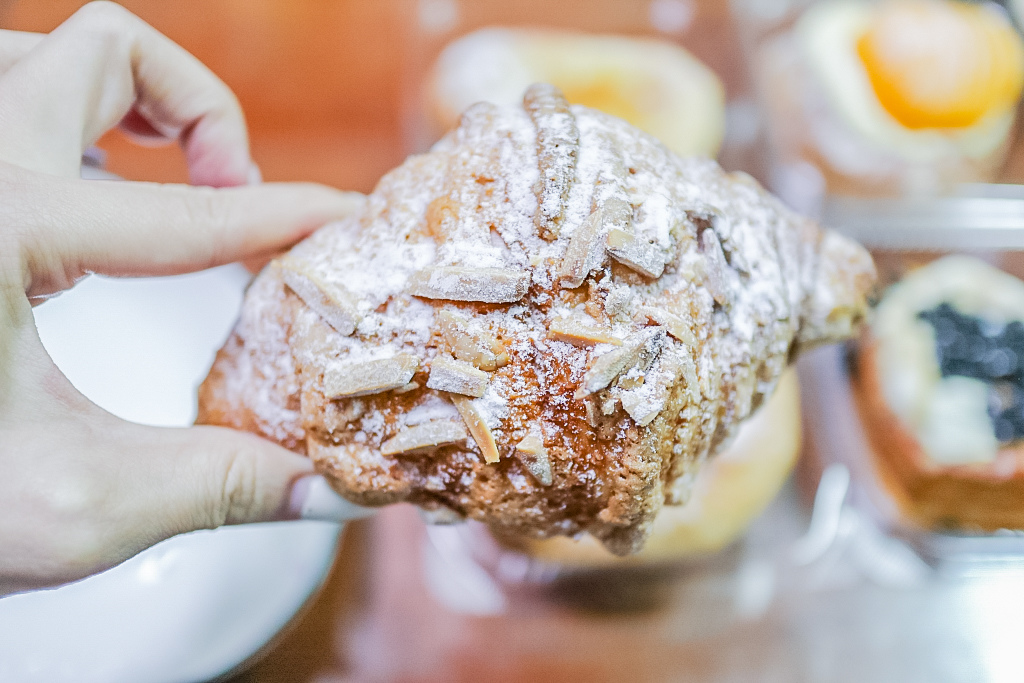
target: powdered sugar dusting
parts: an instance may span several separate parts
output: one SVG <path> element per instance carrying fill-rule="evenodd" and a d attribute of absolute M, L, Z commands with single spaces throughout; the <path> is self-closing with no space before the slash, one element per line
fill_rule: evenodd
<path fill-rule="evenodd" d="M 838 328 L 828 316 L 856 317 L 863 308 L 863 291 L 838 287 L 828 311 L 811 289 L 822 285 L 821 269 L 842 270 L 861 258 L 856 246 L 830 238 L 826 264 L 820 263 L 820 232 L 789 212 L 746 177 L 729 177 L 710 160 L 677 158 L 656 141 L 612 117 L 568 104 L 548 85 L 531 89 L 522 108 L 477 104 L 464 114 L 460 126 L 425 155 L 413 157 L 382 180 L 359 216 L 324 227 L 289 254 L 322 281 L 343 285 L 356 301 L 360 318 L 354 335 L 339 335 L 268 270 L 248 294 L 229 373 L 225 368 L 225 393 L 256 416 L 260 431 L 289 444 L 304 442 L 320 467 L 346 495 L 363 502 L 410 501 L 449 507 L 507 533 L 538 535 L 590 531 L 618 553 L 636 550 L 662 502 L 682 502 L 689 476 L 772 389 L 798 338 L 806 344 Z M 442 445 L 431 451 L 382 456 L 381 444 L 406 429 L 440 420 L 466 419 L 445 392 L 426 387 L 431 360 L 455 355 L 436 318 L 442 309 L 467 320 L 463 332 L 499 342 L 506 360 L 484 353 L 488 382 L 471 406 L 497 448 L 497 463 L 484 463 L 478 440 Z M 344 403 L 324 397 L 323 376 L 346 364 L 389 358 L 413 354 L 421 363 L 411 385 Z M 553 484 L 541 487 L 513 451 L 527 434 L 540 435 L 551 462 Z M 565 286 L 558 280 L 569 245 L 588 220 L 595 232 L 586 272 Z M 613 336 L 576 345 L 552 337 L 553 320 L 572 320 Z M 610 236 L 637 243 L 648 266 L 609 256 Z M 665 310 L 676 328 L 670 337 L 645 310 Z M 604 374 L 585 392 L 580 388 L 597 371 Z"/>

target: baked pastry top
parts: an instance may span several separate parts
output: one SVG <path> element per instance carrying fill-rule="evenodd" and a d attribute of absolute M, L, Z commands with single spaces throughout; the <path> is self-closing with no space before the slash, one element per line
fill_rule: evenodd
<path fill-rule="evenodd" d="M 800 348 L 849 336 L 862 316 L 875 270 L 862 248 L 789 212 L 746 175 L 727 175 L 711 160 L 677 158 L 655 139 L 608 115 L 569 104 L 551 85 L 529 88 L 520 107 L 472 106 L 458 126 L 427 154 L 412 157 L 384 178 L 357 214 L 321 229 L 261 273 L 248 291 L 240 320 L 200 391 L 200 421 L 251 430 L 311 457 L 340 493 L 357 503 L 375 505 L 407 501 L 484 521 L 501 533 L 539 537 L 588 531 L 617 554 L 637 551 L 661 505 L 684 503 L 698 468 L 772 390 L 788 362 Z"/>

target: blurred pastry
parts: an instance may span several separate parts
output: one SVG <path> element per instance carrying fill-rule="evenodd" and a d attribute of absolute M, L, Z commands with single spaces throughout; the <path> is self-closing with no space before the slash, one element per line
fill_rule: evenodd
<path fill-rule="evenodd" d="M 607 35 L 593 35 L 548 29 L 485 28 L 469 34 L 448 45 L 438 58 L 428 79 L 426 98 L 439 135 L 453 127 L 464 109 L 480 101 L 513 106 L 530 83 L 547 82 L 559 88 L 571 104 L 580 104 L 617 116 L 664 142 L 676 154 L 715 157 L 724 135 L 724 90 L 716 75 L 686 50 L 672 43 L 655 39 Z"/>
<path fill-rule="evenodd" d="M 758 65 L 773 141 L 784 162 L 809 161 L 822 172 L 829 193 L 874 196 L 943 193 L 959 183 L 989 181 L 999 172 L 1009 145 L 1024 77 L 1024 44 L 1002 9 L 989 2 L 971 3 L 952 0 L 828 0 L 814 4 L 800 16 L 792 31 L 766 44 Z"/>
<path fill-rule="evenodd" d="M 858 353 L 855 393 L 882 478 L 909 519 L 928 528 L 990 531 L 1001 528 L 1024 528 L 1024 282 L 974 258 L 952 255 L 918 269 L 888 291 Z"/>
<path fill-rule="evenodd" d="M 656 140 L 614 117 L 569 103 L 550 85 L 530 87 L 521 106 L 473 105 L 457 128 L 425 155 L 415 156 L 383 179 L 360 214 L 320 230 L 259 276 L 247 294 L 240 321 L 201 389 L 200 421 L 249 429 L 312 457 L 339 492 L 357 503 L 375 505 L 407 501 L 481 520 L 501 534 L 541 537 L 589 532 L 618 555 L 639 551 L 662 504 L 685 504 L 700 466 L 728 440 L 742 421 L 771 393 L 788 362 L 803 348 L 849 336 L 861 318 L 874 273 L 870 258 L 860 246 L 791 213 L 747 176 L 726 174 L 711 160 L 678 158 Z"/>
<path fill-rule="evenodd" d="M 536 559 L 565 567 L 584 568 L 642 563 L 660 563 L 715 552 L 736 540 L 753 520 L 772 500 L 786 481 L 800 451 L 801 435 L 799 384 L 795 369 L 790 368 L 781 376 L 775 391 L 751 417 L 741 425 L 734 440 L 704 465 L 697 474 L 689 500 L 681 506 L 665 506 L 658 514 L 643 549 L 635 555 L 625 558 L 615 557 L 589 535 L 573 538 L 557 537 L 541 540 L 514 540 L 513 545 Z"/>

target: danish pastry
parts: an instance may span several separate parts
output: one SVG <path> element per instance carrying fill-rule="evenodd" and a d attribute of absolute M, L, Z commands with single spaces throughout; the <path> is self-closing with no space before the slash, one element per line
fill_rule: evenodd
<path fill-rule="evenodd" d="M 972 256 L 947 256 L 915 270 L 885 293 L 869 333 L 866 329 L 858 350 L 853 389 L 873 453 L 873 465 L 898 508 L 914 524 L 923 528 L 972 532 L 1024 528 L 1024 367 L 1024 282 Z"/>
<path fill-rule="evenodd" d="M 711 160 L 679 158 L 656 140 L 612 116 L 568 103 L 552 85 L 531 85 L 520 106 L 473 105 L 456 128 L 427 154 L 412 157 L 384 178 L 357 214 L 321 229 L 259 275 L 247 293 L 240 320 L 200 390 L 200 421 L 250 430 L 310 456 L 341 494 L 359 504 L 378 505 L 406 501 L 484 521 L 501 534 L 538 537 L 589 532 L 618 555 L 638 551 L 661 505 L 685 503 L 698 468 L 772 390 L 790 359 L 802 348 L 850 336 L 863 315 L 875 268 L 861 247 L 790 212 L 745 175 L 727 175 Z"/>

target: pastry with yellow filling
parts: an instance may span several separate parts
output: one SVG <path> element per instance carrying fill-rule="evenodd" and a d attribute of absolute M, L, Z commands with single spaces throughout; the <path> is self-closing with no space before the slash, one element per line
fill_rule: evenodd
<path fill-rule="evenodd" d="M 571 104 L 579 104 L 619 117 L 663 142 L 677 154 L 715 157 L 724 136 L 724 90 L 716 75 L 686 50 L 672 43 L 651 38 L 583 34 L 551 29 L 485 28 L 464 36 L 446 47 L 435 63 L 427 85 L 428 107 L 441 133 L 455 126 L 462 111 L 479 100 L 513 105 L 531 83 L 548 82 L 559 88 Z"/>
<path fill-rule="evenodd" d="M 800 16 L 792 31 L 767 43 L 758 64 L 774 145 L 783 162 L 808 161 L 822 170 L 829 193 L 860 195 L 934 194 L 947 191 L 958 183 L 994 180 L 1005 158 L 1024 79 L 1024 44 L 1003 11 L 992 3 L 972 3 L 953 0 L 830 0 L 815 4 Z"/>

